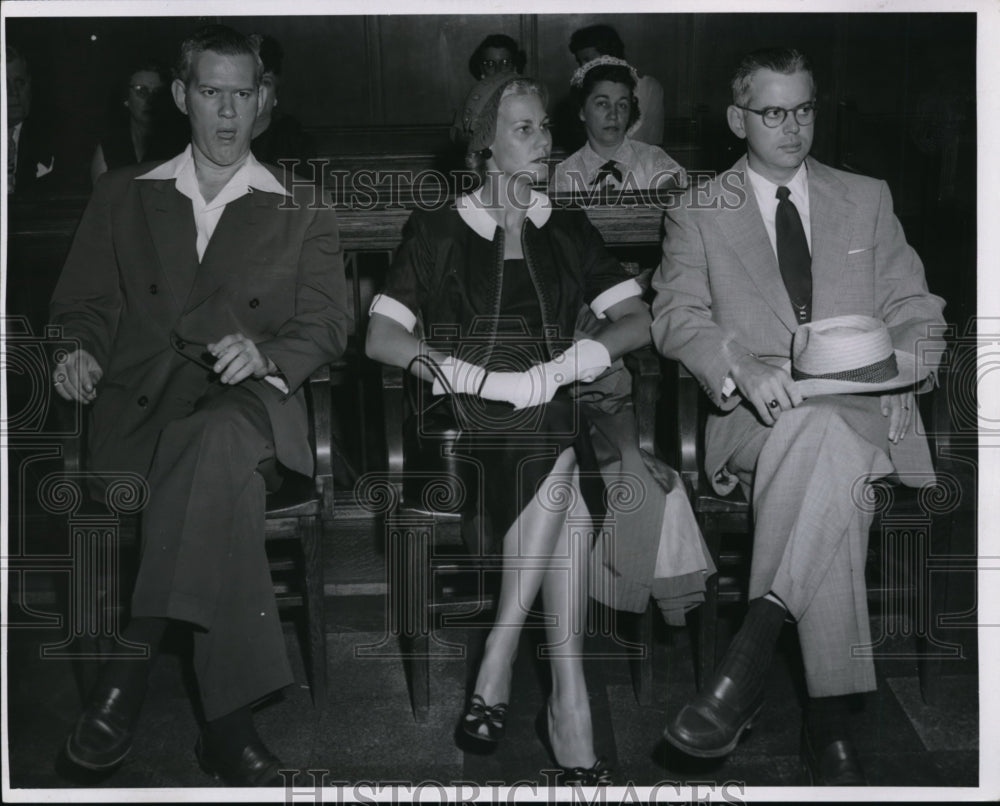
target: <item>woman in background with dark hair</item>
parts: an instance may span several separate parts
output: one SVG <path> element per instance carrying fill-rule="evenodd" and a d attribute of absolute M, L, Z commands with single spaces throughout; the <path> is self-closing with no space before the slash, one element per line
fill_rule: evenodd
<path fill-rule="evenodd" d="M 455 450 L 473 461 L 483 476 L 472 483 L 470 493 L 480 490 L 504 561 L 496 621 L 490 633 L 462 727 L 465 733 L 487 743 L 501 739 L 512 688 L 512 669 L 523 625 L 541 591 L 553 688 L 538 728 L 562 774 L 562 783 L 610 784 L 612 774 L 596 754 L 583 662 L 589 535 L 569 524 L 575 501 L 599 517 L 602 505 L 580 470 L 597 470 L 586 424 L 568 389 L 577 381 L 589 383 L 620 355 L 649 343 L 649 311 L 639 297 L 640 289 L 605 248 L 600 235 L 581 210 L 556 209 L 531 185 L 545 181 L 551 145 L 544 87 L 534 80 L 497 72 L 471 89 L 460 116 L 469 167 L 479 176 L 480 187 L 457 198 L 453 207 L 412 213 L 382 293 L 373 302 L 365 349 L 372 359 L 403 368 L 433 385 L 423 400 L 433 400 L 418 417 L 446 417 L 463 431 Z M 581 305 L 589 305 L 604 326 L 592 338 L 573 340 L 575 321 Z"/>
<path fill-rule="evenodd" d="M 634 93 L 643 112 L 642 117 L 631 125 L 628 134 L 632 139 L 655 145 L 662 145 L 664 130 L 664 93 L 662 85 L 652 75 L 636 72 L 637 79 Z M 624 43 L 615 29 L 609 25 L 598 24 L 579 29 L 572 34 L 569 47 L 580 67 L 600 56 L 612 56 L 622 60 L 626 59 Z"/>
<path fill-rule="evenodd" d="M 587 135 L 587 143 L 555 168 L 554 186 L 555 192 L 590 191 L 606 187 L 641 190 L 659 187 L 669 180 L 680 185 L 685 181 L 683 168 L 659 147 L 632 139 L 626 134 L 642 114 L 635 96 L 637 77 L 635 70 L 624 60 L 611 56 L 600 56 L 578 68 L 571 80 L 571 93 Z"/>
<path fill-rule="evenodd" d="M 118 100 L 128 113 L 123 115 L 116 101 L 111 121 L 92 157 L 90 174 L 92 182 L 108 170 L 172 156 L 183 146 L 183 139 L 171 143 L 170 113 L 172 105 L 166 92 L 167 84 L 165 71 L 157 64 L 149 62 L 138 65 L 129 72 L 123 96 Z"/>
<path fill-rule="evenodd" d="M 469 71 L 477 81 L 497 73 L 514 72 L 519 74 L 524 71 L 526 60 L 526 54 L 519 47 L 515 40 L 505 34 L 490 34 L 477 47 L 469 59 Z"/>

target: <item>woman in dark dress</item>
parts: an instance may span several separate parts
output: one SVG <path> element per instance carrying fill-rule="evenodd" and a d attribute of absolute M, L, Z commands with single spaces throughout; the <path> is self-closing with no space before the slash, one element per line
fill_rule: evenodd
<path fill-rule="evenodd" d="M 123 95 L 115 104 L 110 122 L 94 152 L 91 163 L 91 179 L 94 183 L 99 176 L 107 171 L 152 160 L 172 157 L 185 146 L 182 138 L 170 143 L 174 129 L 171 125 L 172 112 L 163 70 L 157 65 L 151 63 L 139 65 L 129 72 Z"/>
<path fill-rule="evenodd" d="M 522 627 L 539 591 L 543 595 L 553 689 L 546 710 L 549 745 L 566 783 L 609 784 L 610 772 L 596 753 L 583 665 L 583 628 L 586 610 L 589 536 L 568 528 L 568 517 L 591 501 L 580 489 L 580 470 L 596 470 L 585 420 L 568 387 L 591 381 L 617 357 L 649 342 L 650 317 L 638 284 L 623 271 L 583 212 L 553 208 L 531 185 L 545 182 L 551 144 L 543 85 L 510 73 L 486 77 L 472 89 L 463 107 L 462 126 L 467 142 L 468 164 L 482 180 L 477 190 L 457 197 L 454 208 L 412 213 L 383 291 L 372 304 L 366 349 L 371 358 L 408 369 L 432 385 L 433 409 L 453 417 L 462 429 L 459 451 L 477 460 L 482 476 L 478 484 L 505 562 L 496 622 L 489 635 L 470 704 L 461 724 L 466 733 L 488 742 L 501 739 L 511 688 L 512 667 Z M 604 325 L 593 337 L 573 341 L 577 312 L 586 303 Z"/>

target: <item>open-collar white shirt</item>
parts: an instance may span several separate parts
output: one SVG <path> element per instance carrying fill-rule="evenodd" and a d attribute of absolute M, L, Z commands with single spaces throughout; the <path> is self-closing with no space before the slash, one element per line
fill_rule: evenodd
<path fill-rule="evenodd" d="M 231 202 L 257 190 L 285 195 L 290 195 L 283 185 L 249 152 L 245 160 L 227 183 L 211 201 L 206 202 L 199 190 L 191 144 L 180 154 L 137 178 L 141 180 L 176 180 L 176 191 L 191 199 L 197 235 L 196 246 L 199 263 L 203 258 L 205 251 L 226 206 Z"/>

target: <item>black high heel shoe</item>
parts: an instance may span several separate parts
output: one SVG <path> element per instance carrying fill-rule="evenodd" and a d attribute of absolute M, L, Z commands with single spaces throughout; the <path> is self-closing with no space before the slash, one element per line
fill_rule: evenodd
<path fill-rule="evenodd" d="M 579 767 L 567 767 L 560 765 L 554 754 L 549 733 L 548 724 L 547 705 L 540 711 L 536 720 L 536 731 L 541 742 L 559 770 L 557 785 L 578 784 L 582 786 L 614 786 L 614 772 L 603 757 L 598 757 L 594 764 L 589 768 Z"/>
<path fill-rule="evenodd" d="M 472 738 L 493 743 L 499 742 L 505 734 L 506 727 L 505 721 L 508 703 L 498 703 L 489 707 L 480 695 L 473 694 L 471 698 L 469 707 L 463 718 L 462 725 L 463 732 Z M 479 731 L 484 727 L 487 729 L 485 734 Z"/>

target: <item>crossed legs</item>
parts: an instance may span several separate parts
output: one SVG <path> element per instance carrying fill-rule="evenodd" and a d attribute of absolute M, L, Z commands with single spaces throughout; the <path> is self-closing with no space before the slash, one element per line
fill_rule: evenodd
<path fill-rule="evenodd" d="M 583 666 L 583 644 L 587 594 L 587 561 L 590 537 L 586 530 L 572 529 L 569 522 L 572 502 L 580 500 L 578 473 L 573 449 L 563 451 L 547 478 L 503 538 L 503 567 L 496 622 L 489 635 L 474 689 L 488 704 L 507 702 L 510 695 L 512 666 L 525 620 L 540 590 L 544 601 L 547 644 L 542 651 L 551 660 L 552 692 L 548 708 L 550 738 L 555 759 L 561 766 L 590 768 L 595 762 L 591 717 Z"/>
<path fill-rule="evenodd" d="M 751 607 L 742 627 L 706 688 L 682 709 L 666 728 L 667 740 L 694 756 L 717 757 L 730 752 L 761 706 L 764 685 L 781 621 L 787 611 L 798 623 L 809 694 L 812 699 L 832 698 L 875 688 L 872 660 L 852 658 L 851 647 L 869 640 L 863 572 L 870 515 L 859 506 L 865 484 L 894 470 L 888 455 L 888 420 L 880 415 L 878 397 L 844 396 L 812 399 L 782 415 L 772 428 L 761 427 L 731 457 L 729 466 L 753 492 L 755 530 L 750 589 Z M 835 775 L 819 774 L 846 784 L 860 781 L 859 769 L 854 761 L 842 763 Z M 831 710 L 810 707 L 810 714 Z M 810 769 L 819 768 L 814 754 Z"/>
<path fill-rule="evenodd" d="M 125 629 L 126 638 L 149 643 L 151 657 L 168 619 L 194 625 L 194 661 L 204 713 L 208 723 L 196 750 L 203 767 L 237 786 L 273 782 L 279 762 L 257 739 L 250 713 L 251 702 L 292 681 L 262 542 L 266 484 L 258 468 L 273 458 L 272 432 L 266 410 L 255 394 L 244 387 L 216 388 L 198 402 L 189 416 L 170 422 L 162 432 L 149 476 L 150 502 L 143 519 L 143 552 L 133 600 L 133 620 Z M 128 751 L 145 689 L 151 658 L 145 661 L 123 660 L 107 664 L 89 704 L 66 745 L 71 759 L 96 770 L 114 767 Z"/>

